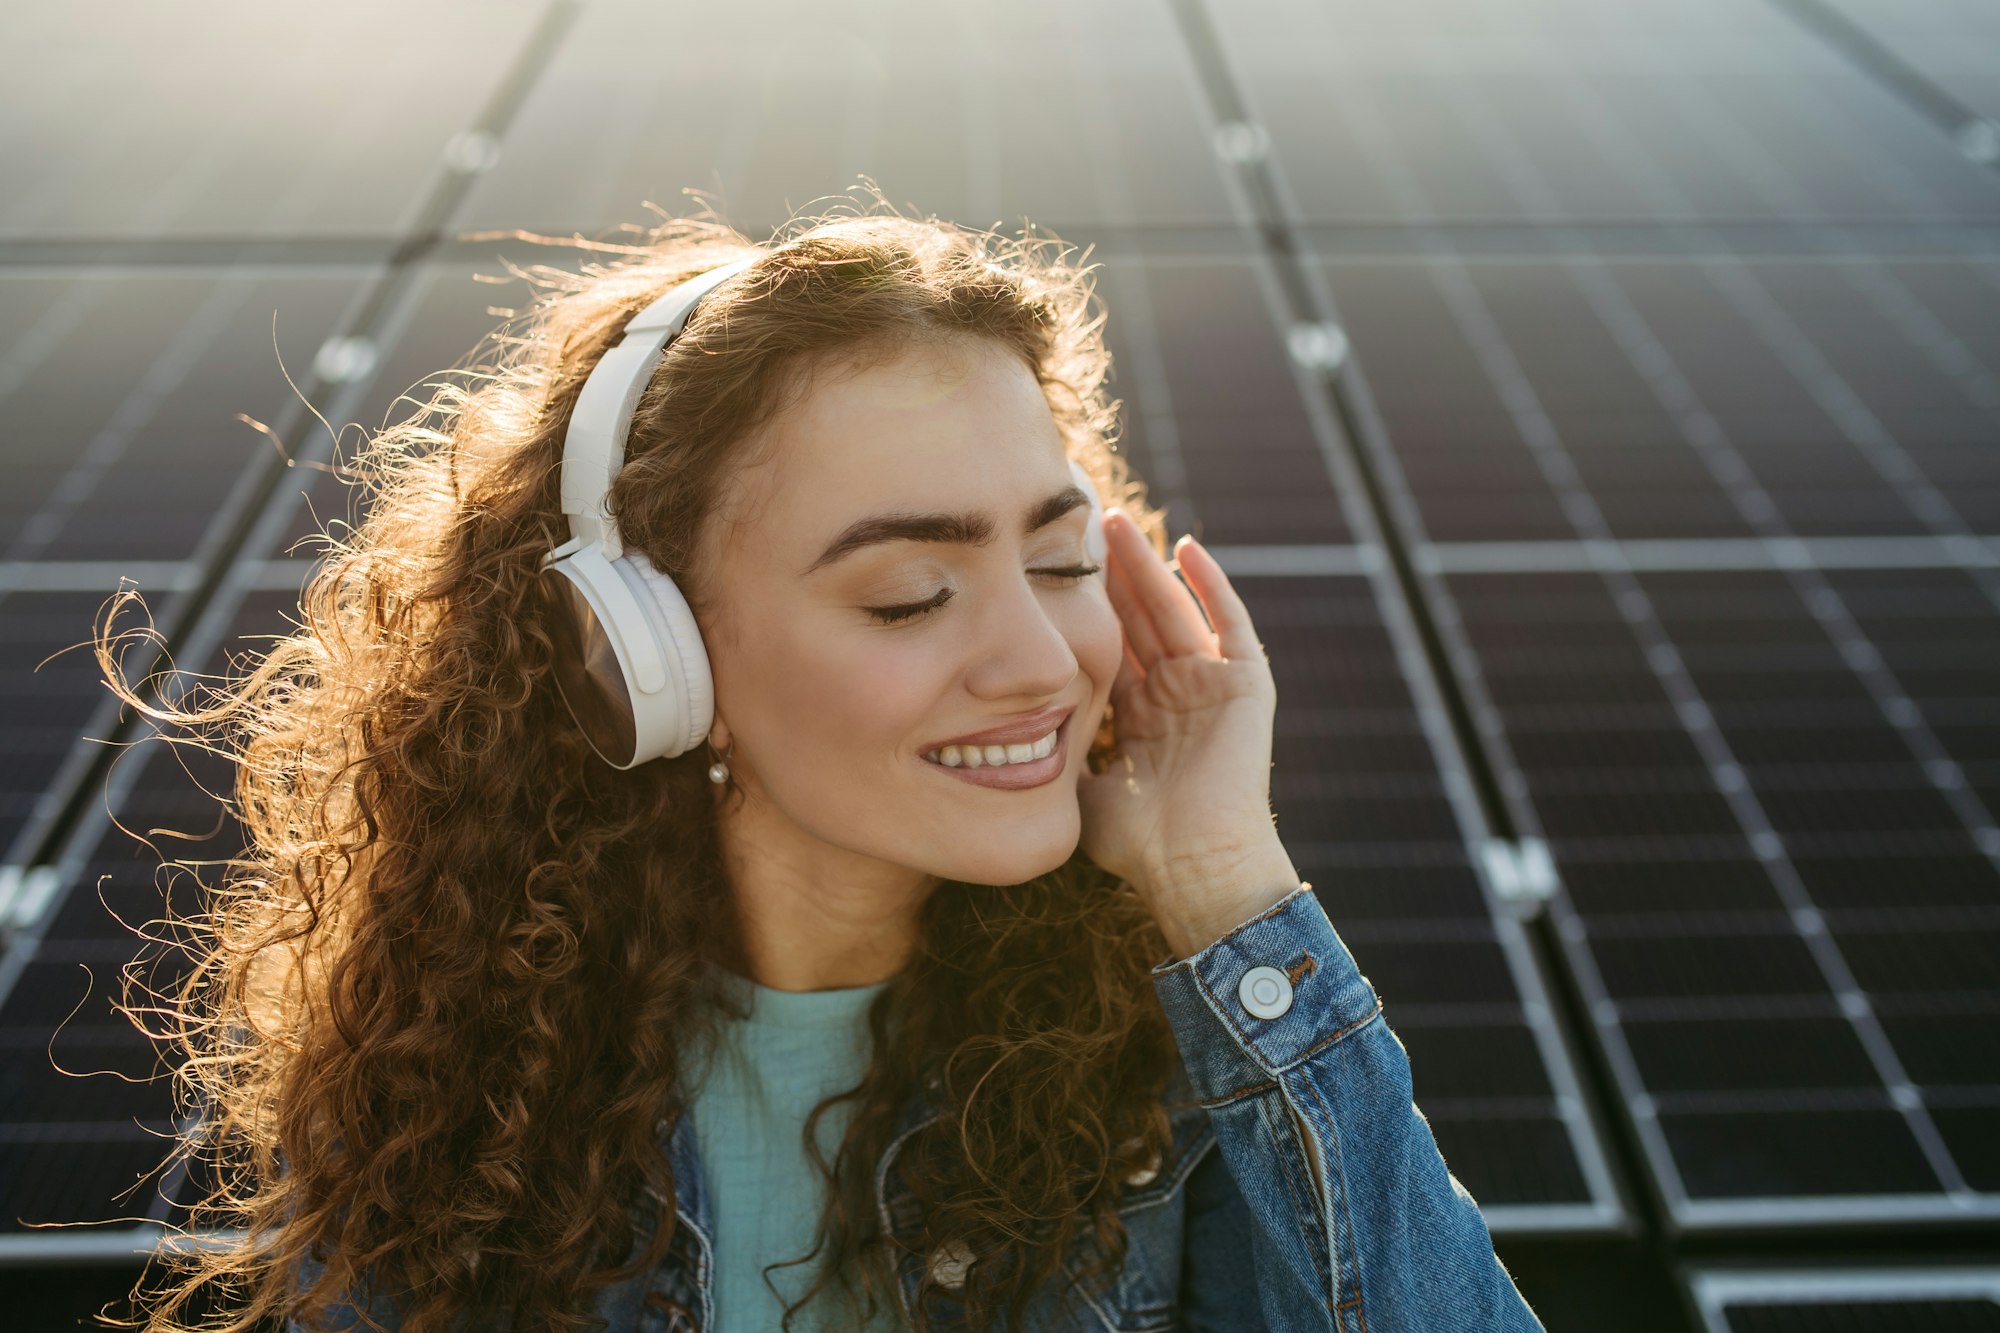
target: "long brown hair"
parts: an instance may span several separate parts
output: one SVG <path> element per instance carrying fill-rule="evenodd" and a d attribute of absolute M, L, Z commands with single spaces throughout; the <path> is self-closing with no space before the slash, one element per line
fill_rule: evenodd
<path fill-rule="evenodd" d="M 271 1316 L 318 1327 L 317 1312 L 365 1290 L 391 1295 L 409 1333 L 453 1325 L 585 1329 L 594 1291 L 660 1263 L 672 1239 L 674 1185 L 660 1130 L 683 1104 L 682 1070 L 723 1018 L 703 968 L 743 958 L 702 750 L 620 772 L 594 758 L 555 692 L 541 555 L 568 534 L 557 500 L 566 422 L 588 371 L 638 310 L 681 279 L 754 252 L 758 261 L 703 301 L 642 396 L 610 503 L 626 536 L 703 608 L 708 590 L 690 559 L 725 472 L 817 359 L 961 336 L 998 340 L 1034 369 L 1071 454 L 1165 553 L 1164 524 L 1115 446 L 1117 412 L 1088 256 L 1027 228 L 1018 239 L 898 214 L 876 195 L 870 206 L 793 219 L 764 247 L 711 217 L 672 218 L 575 273 L 544 266 L 514 272 L 545 291 L 475 348 L 418 413 L 374 433 L 353 463 L 370 491 L 365 521 L 329 549 L 302 593 L 298 628 L 232 675 L 165 702 L 144 700 L 119 672 L 108 617 L 95 649 L 111 687 L 165 728 L 199 733 L 236 762 L 233 802 L 248 848 L 189 918 L 196 964 L 167 997 L 179 1100 L 200 1118 L 179 1146 L 211 1182 L 190 1223 L 222 1239 L 164 1256 L 168 1281 L 136 1291 L 154 1333 L 183 1329 L 217 1290 L 230 1306 L 200 1328 L 246 1329 Z M 828 1187 L 815 1245 L 817 1276 L 785 1321 L 825 1286 L 896 1311 L 892 1252 L 876 1217 L 874 1171 L 906 1102 L 926 1087 L 944 1113 L 900 1150 L 899 1175 L 925 1211 L 922 1255 L 950 1242 L 973 1259 L 955 1296 L 975 1329 L 1004 1326 L 1050 1278 L 1109 1272 L 1125 1255 L 1116 1183 L 1170 1140 L 1161 1099 L 1179 1058 L 1146 972 L 1168 949 L 1134 890 L 1078 855 L 1018 886 L 942 885 L 922 909 L 918 952 L 869 1009 L 874 1052 L 860 1087 L 819 1103 L 801 1134 Z M 846 1099 L 854 1113 L 832 1164 L 811 1145 L 819 1115 Z M 1102 1263 L 1078 1272 L 1063 1257 L 1088 1234 Z M 1114 740 L 1108 716 L 1089 751 L 1099 772 Z M 917 1317 L 930 1318 L 938 1287 L 926 1281 Z"/>

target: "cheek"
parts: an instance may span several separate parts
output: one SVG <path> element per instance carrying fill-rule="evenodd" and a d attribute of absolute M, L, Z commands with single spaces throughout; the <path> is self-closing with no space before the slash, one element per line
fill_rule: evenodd
<path fill-rule="evenodd" d="M 1094 697 L 1106 700 L 1123 661 L 1123 637 L 1122 626 L 1106 592 L 1100 588 L 1087 598 L 1088 607 L 1071 634 L 1072 651 L 1076 654 L 1082 673 L 1091 680 Z"/>
<path fill-rule="evenodd" d="M 781 650 L 769 653 L 761 670 L 768 696 L 783 701 L 777 710 L 784 732 L 799 749 L 840 751 L 846 764 L 868 762 L 860 756 L 880 755 L 921 730 L 926 702 L 938 694 L 937 677 L 943 665 L 926 654 L 898 650 L 872 635 L 788 636 Z"/>

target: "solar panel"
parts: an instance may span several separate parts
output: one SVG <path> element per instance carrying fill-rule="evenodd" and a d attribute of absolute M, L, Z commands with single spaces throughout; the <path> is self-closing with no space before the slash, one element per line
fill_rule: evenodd
<path fill-rule="evenodd" d="M 1125 401 L 1123 444 L 1153 491 L 1153 500 L 1168 507 L 1174 535 L 1190 530 L 1211 546 L 1285 545 L 1354 540 L 1289 367 L 1289 354 L 1250 265 L 1239 258 L 1144 256 L 1112 250 L 1097 285 L 1108 309 L 1107 337 L 1113 357 L 1112 393 Z"/>
<path fill-rule="evenodd" d="M 0 560 L 107 562 L 105 587 L 116 585 L 111 569 L 137 562 L 196 559 L 217 511 L 271 451 L 271 445 L 236 419 L 235 412 L 269 413 L 291 395 L 282 373 L 309 378 L 317 353 L 360 287 L 353 269 L 197 269 L 6 273 L 0 283 L 19 297 L 0 301 L 15 374 L 8 383 L 11 483 L 0 507 Z"/>
<path fill-rule="evenodd" d="M 508 64 L 538 6 L 505 3 L 488 16 L 516 19 L 453 35 L 440 13 L 343 26 L 244 5 L 211 6 L 201 19 L 125 4 L 101 13 L 86 33 L 62 13 L 11 11 L 1 20 L 10 51 L 35 52 L 5 91 L 17 124 L 36 126 L 35 152 L 10 152 L 10 190 L 0 204 L 0 400 L 7 402 L 12 487 L 0 501 L 0 642 L 7 643 L 6 697 L 36 710 L 9 723 L 18 757 L 0 794 L 0 935 L 8 940 L 7 981 L 32 957 L 49 908 L 68 888 L 43 858 L 85 794 L 119 714 L 81 650 L 42 660 L 89 639 L 92 613 L 123 575 L 147 593 L 157 628 L 174 637 L 271 482 L 272 446 L 234 418 L 244 410 L 287 433 L 304 410 L 265 388 L 286 372 L 307 392 L 350 371 L 333 336 L 364 302 L 375 259 L 388 254 L 405 219 L 425 224 L 424 197 L 481 165 L 478 127 L 467 114 L 505 89 Z M 204 56 L 165 59 L 200 23 Z M 368 68 L 392 94 L 357 93 L 356 68 Z M 257 249 L 295 264 L 236 263 Z M 448 40 L 461 57 L 438 67 L 434 51 Z M 408 42 L 382 50 L 386 29 Z"/>
<path fill-rule="evenodd" d="M 2000 37 L 2000 26 L 1990 11 L 1969 3 L 1935 3 L 1915 8 L 1879 0 L 1778 0 L 1788 13 L 1948 135 L 1966 160 L 1988 168 L 2000 166 L 2000 82 L 1985 54 Z"/>
<path fill-rule="evenodd" d="M 1213 12 L 1249 114 L 1270 123 L 1280 221 L 1326 257 L 1312 269 L 1320 311 L 1335 314 L 1357 353 L 1342 388 L 1411 550 L 1415 586 L 1494 764 L 1496 788 L 1517 828 L 1546 838 L 1564 886 L 1552 910 L 1647 1159 L 1678 1225 L 1964 1215 L 2000 1210 L 1989 1183 L 1994 1073 L 1955 1068 L 1946 1087 L 1913 1083 L 1879 1008 L 1952 1013 L 1989 1032 L 2000 984 L 1986 938 L 2000 839 L 1977 783 L 1987 751 L 1946 745 L 1925 710 L 1976 708 L 1979 691 L 1915 700 L 1846 604 L 1835 571 L 1962 584 L 1986 604 L 1968 617 L 1976 637 L 1991 620 L 1993 456 L 1994 384 L 1977 313 L 1933 309 L 1841 227 L 1893 198 L 1910 216 L 1989 217 L 1997 185 L 1908 118 L 1873 117 L 1865 135 L 1820 135 L 1800 154 L 1796 119 L 1853 115 L 1880 92 L 1771 11 L 1697 9 L 1604 30 L 1573 9 L 1490 21 L 1480 43 L 1441 61 L 1433 36 L 1457 11 L 1445 3 L 1345 21 L 1341 48 L 1399 94 L 1374 96 L 1368 78 L 1305 80 L 1298 53 L 1335 18 L 1279 5 Z M 1746 262 L 1714 226 L 1695 227 L 1687 256 L 1606 259 L 1573 227 L 1624 214 L 1659 228 L 1722 213 L 1704 194 L 1720 182 L 1750 214 L 1812 220 L 1841 257 Z M 1955 857 L 1979 902 L 1925 925 L 1899 912 L 1906 872 L 1873 880 L 1870 898 L 1838 911 L 1815 896 L 1802 861 Z M 1310 227 L 1353 219 L 1331 181 L 1374 180 L 1386 212 L 1416 227 L 1418 259 L 1342 257 Z M 1570 248 L 1557 259 L 1459 253 L 1459 237 L 1514 218 L 1537 220 Z M 1678 41 L 1719 22 L 1736 28 L 1730 58 L 1760 67 L 1756 82 L 1704 78 L 1714 50 Z M 1594 65 L 1657 62 L 1588 87 L 1557 47 L 1580 34 L 1607 42 Z M 1329 122 L 1339 171 L 1287 172 Z M 1990 290 L 1991 272 L 1966 263 L 1960 281 Z M 1652 21 L 1675 27 L 1665 45 L 1642 46 Z"/>
<path fill-rule="evenodd" d="M 86 675 L 75 667 L 74 656 L 44 666 L 45 660 L 68 644 L 87 639 L 99 597 L 69 593 L 14 593 L 0 602 L 0 694 L 5 741 L 4 790 L 0 790 L 0 843 L 11 843 L 36 815 L 46 789 L 75 745 L 78 731 L 100 696 Z M 24 888 L 17 880 L 3 909 L 11 919 Z"/>
<path fill-rule="evenodd" d="M 14 1072 L 0 1096 L 0 1257 L 14 1251 L 26 1256 L 101 1250 L 105 1237 L 21 1231 L 44 1221 L 177 1220 L 154 1179 L 123 1204 L 112 1197 L 164 1160 L 175 1111 L 166 1080 L 134 1085 L 121 1080 L 151 1070 L 153 1053 L 127 1021 L 110 1010 L 123 963 L 162 949 L 142 943 L 134 930 L 160 917 L 172 892 L 182 912 L 195 907 L 195 884 L 182 872 L 161 871 L 159 857 L 217 860 L 240 852 L 241 840 L 212 797 L 231 794 L 229 771 L 217 759 L 155 740 L 121 759 L 64 851 L 52 856 L 41 908 L 0 966 L 0 1047 Z M 296 598 L 319 547 L 306 544 L 284 558 L 301 538 L 350 513 L 350 492 L 323 469 L 304 468 L 277 486 L 203 614 L 174 647 L 176 666 L 212 677 L 227 671 L 231 659 L 260 651 L 297 616 Z M 428 396 L 421 383 L 457 360 L 495 320 L 486 311 L 492 288 L 475 285 L 466 266 L 449 262 L 414 271 L 379 322 L 390 346 L 368 350 L 366 365 L 327 403 L 329 420 L 375 426 L 412 410 L 414 403 L 393 401 L 407 389 L 417 402 Z M 6 617 L 20 597 L 0 603 L 0 624 L 87 636 L 97 598 L 59 600 L 35 622 Z M 95 663 L 72 653 L 66 673 L 49 676 L 49 685 L 96 698 Z M 153 829 L 215 830 L 207 841 L 152 838 L 150 850 L 117 826 L 144 836 Z M 297 437 L 284 442 L 294 456 L 324 455 L 326 440 Z M 223 404 L 250 397 L 248 386 L 210 389 Z M 74 730 L 57 727 L 47 741 L 53 751 L 74 743 Z M 73 616 L 72 630 L 47 624 L 51 615 Z M 212 886 L 222 875 L 212 866 L 199 873 Z M 171 979 L 171 969 L 151 973 L 155 985 Z M 298 304 L 277 296 L 286 319 Z M 351 437 L 341 459 L 352 461 Z"/>
<path fill-rule="evenodd" d="M 1941 735 L 1930 723 L 1989 709 L 1994 612 L 1985 497 L 1999 471 L 1970 441 L 1985 363 L 1936 366 L 1970 341 L 1911 343 L 1928 318 L 1830 320 L 1827 303 L 1884 294 L 1821 272 L 1817 310 L 1798 309 L 1808 279 L 1728 262 L 1725 272 L 1638 262 L 1609 267 L 1585 257 L 1562 264 L 1450 263 L 1330 266 L 1369 388 L 1430 544 L 1416 553 L 1512 774 L 1567 886 L 1557 910 L 1646 1150 L 1678 1220 L 1689 1225 L 1829 1217 L 1958 1216 L 1991 1210 L 1992 1071 L 1959 1070 L 1947 1088 L 1913 1082 L 1880 1010 L 1903 1007 L 1898 1036 L 1923 1043 L 1932 1013 L 1990 1037 L 2000 977 L 1977 953 L 1996 886 L 1990 747 L 1977 723 Z M 1448 479 L 1458 454 L 1480 449 L 1533 499 L 1482 515 Z M 1952 638 L 1897 647 L 1894 623 L 1859 619 L 1869 587 L 1875 603 L 1952 604 Z M 1955 867 L 1964 898 L 1925 934 L 1904 885 L 1941 862 Z M 1841 366 L 1916 364 L 1928 354 L 1932 393 L 1902 394 L 1893 375 L 1841 377 Z M 1828 862 L 1857 890 L 1836 907 L 1814 884 Z M 1757 1060 L 1755 1042 L 1712 1035 L 1718 1019 L 1787 1052 Z M 1888 663 L 1944 670 L 1928 695 Z M 1943 940 L 1947 969 L 1913 967 L 1912 951 Z M 1485 425 L 1472 444 L 1456 430 L 1459 409 Z M 1825 353 L 1804 328 L 1838 330 Z"/>
<path fill-rule="evenodd" d="M 1210 543 L 1250 602 L 1281 679 L 1274 798 L 1285 843 L 1386 1002 L 1441 1149 L 1502 1238 L 1645 1228 L 1725 1238 L 1759 1226 L 1993 1223 L 2000 1203 L 2000 785 L 2000 131 L 1989 14 L 1959 3 L 1815 0 L 1604 7 L 1589 0 L 1026 4 L 996 23 L 894 0 L 863 15 L 798 5 L 747 36 L 740 18 L 620 0 L 488 7 L 479 26 L 376 6 L 304 21 L 231 2 L 210 15 L 215 78 L 160 60 L 187 20 L 124 4 L 84 42 L 58 7 L 0 17 L 0 43 L 36 53 L 4 95 L 35 137 L 0 153 L 0 383 L 12 483 L 0 497 L 0 852 L 0 1264 L 122 1254 L 151 1233 L 33 1234 L 31 1221 L 172 1217 L 152 1181 L 175 1112 L 147 1048 L 107 1006 L 141 923 L 188 890 L 108 824 L 210 828 L 224 772 L 195 756 L 191 778 L 157 745 L 102 771 L 107 699 L 80 644 L 121 574 L 138 582 L 190 668 L 283 626 L 322 523 L 354 517 L 347 488 L 310 468 L 271 482 L 274 447 L 234 415 L 278 423 L 295 455 L 326 447 L 275 373 L 271 311 L 286 366 L 337 424 L 399 415 L 526 290 L 470 283 L 503 270 L 490 230 L 598 233 L 709 198 L 751 236 L 870 177 L 904 209 L 1095 242 L 1129 452 L 1170 522 Z M 1991 1269 L 1695 1269 L 1687 1289 L 1709 1331 L 1994 1328 L 2000 1301 Z M 1620 1181 L 1593 1124 L 1609 1108 L 1645 1182 Z M 174 856 L 226 855 L 221 828 Z M 514 260 L 567 263 L 556 251 L 508 245 Z"/>
<path fill-rule="evenodd" d="M 1684 835 L 1683 856 L 1720 857 L 1726 865 L 1779 867 L 1787 850 L 1825 827 L 1877 826 L 1891 844 L 1924 834 L 1975 854 L 1990 822 L 1974 809 L 1952 810 L 1885 713 L 1900 697 L 1849 670 L 1871 645 L 1843 628 L 1844 606 L 1822 580 L 1752 569 L 1739 572 L 1659 572 L 1626 577 L 1460 573 L 1449 587 L 1494 704 L 1510 733 L 1616 729 L 1622 782 L 1540 751 L 1549 776 L 1538 783 L 1537 758 L 1523 758 L 1524 772 L 1568 880 L 1568 860 L 1656 859 L 1663 833 Z M 1824 1094 L 1816 1114 L 1830 1136 L 1814 1147 L 1801 1137 L 1798 1111 L 1763 1117 L 1713 1102 L 1666 1126 L 1677 1160 L 1707 1162 L 1689 1195 L 1961 1191 L 1931 1135 L 1886 1050 L 1861 1063 L 1841 1040 L 1828 1037 L 1824 1064 L 1804 1081 Z M 1614 1006 L 1760 991 L 1787 1003 L 1815 993 L 1820 1015 L 1838 1014 L 1881 1047 L 1859 1007 L 1866 1000 L 1825 945 L 1824 919 L 1803 885 L 1786 894 L 1782 872 L 1774 886 L 1731 874 L 1753 891 L 1740 905 L 1759 909 L 1717 935 L 1712 919 L 1693 914 L 1643 930 L 1582 921 Z M 1550 485 L 1558 501 L 1597 520 L 1582 530 L 1591 539 L 1622 536 L 1608 488 L 1572 474 Z M 1798 769 L 1756 765 L 1732 748 L 1740 734 L 1744 745 L 1796 764 L 1845 759 L 1847 788 L 1795 794 Z M 1515 421 L 1547 449 L 1568 435 L 1541 394 Z M 1790 494 L 1767 492 L 1743 519 L 1767 530 L 1782 522 Z M 1840 1148 L 1863 1142 L 1882 1146 L 1865 1170 Z M 1689 974 L 1676 963 L 1696 942 L 1709 971 Z M 1781 1138 L 1787 1146 L 1750 1171 L 1758 1143 Z M 1537 388 L 1558 371 L 1521 366 L 1522 379 Z M 1664 1110 L 1656 1090 L 1633 1095 L 1639 1111 Z M 1858 1078 L 1866 1105 L 1835 1105 Z M 1835 718 L 1848 725 L 1829 748 L 1820 735 Z M 1537 621 L 1533 657 L 1513 647 Z M 1765 1106 L 1767 1113 L 1814 1100 L 1808 1093 Z M 1741 432 L 1749 453 L 1757 439 L 1753 410 Z M 1910 476 L 1906 492 L 1928 494 L 1921 475 Z M 1665 971 L 1647 973 L 1640 964 L 1656 956 Z M 1717 324 L 1702 325 L 1713 352 Z M 1623 717 L 1589 710 L 1623 706 Z M 1916 526 L 1914 516 L 1879 527 Z M 1620 853 L 1619 838 L 1640 840 Z M 1517 333 L 1508 347 L 1532 344 Z"/>
<path fill-rule="evenodd" d="M 343 5 L 339 23 L 322 11 L 213 0 L 196 13 L 125 0 L 98 6 L 87 26 L 65 9 L 11 5 L 0 19 L 0 45 L 20 56 L 0 101 L 7 124 L 35 127 L 32 139 L 8 151 L 8 189 L 0 200 L 0 239 L 178 242 L 357 238 L 385 251 L 414 214 L 414 206 L 465 128 L 467 109 L 478 107 L 545 6 L 530 0 L 495 0 L 473 25 L 451 10 L 372 1 Z M 85 360 L 70 363 L 78 373 L 100 370 Z"/>
<path fill-rule="evenodd" d="M 1558 0 L 1496 9 L 1467 0 L 1385 6 L 1286 0 L 1211 5 L 1215 32 L 1285 172 L 1297 223 L 1309 226 L 1394 221 L 1473 230 L 1509 225 L 1812 223 L 1992 219 L 2000 209 L 2000 178 L 1970 169 L 1950 141 L 1900 110 L 1868 77 L 1772 6 L 1714 1 L 1634 8 Z M 1774 164 L 1799 184 L 1794 198 L 1774 199 L 1763 174 Z M 1541 187 L 1524 194 L 1521 180 L 1533 175 Z"/>
<path fill-rule="evenodd" d="M 51 266 L 0 270 L 0 392 L 8 417 L 9 484 L 0 502 L 0 689 L 12 762 L 0 787 L 0 849 L 13 869 L 0 883 L 0 932 L 35 919 L 51 887 L 44 876 L 21 876 L 95 755 L 77 741 L 85 729 L 103 735 L 113 719 L 88 649 L 96 613 L 124 577 L 145 592 L 160 627 L 169 629 L 231 528 L 261 501 L 258 488 L 273 468 L 271 443 L 235 418 L 238 411 L 279 423 L 295 414 L 284 370 L 310 384 L 316 356 L 361 288 L 361 273 L 339 266 L 98 270 Z"/>
<path fill-rule="evenodd" d="M 1419 718 L 1368 580 L 1361 578 L 1249 577 L 1236 580 L 1271 655 L 1280 693 L 1272 803 L 1285 844 L 1384 1001 L 1386 1015 L 1410 1053 L 1418 1099 L 1450 1167 L 1467 1185 L 1498 1232 L 1608 1223 L 1611 1210 L 1594 1193 L 1583 1162 L 1593 1153 L 1573 1087 L 1561 1087 L 1549 1070 L 1546 1000 L 1524 1003 L 1520 953 L 1503 940 Z"/>
<path fill-rule="evenodd" d="M 2000 1328 L 2000 1269 L 1939 1267 L 1814 1269 L 1698 1268 L 1689 1271 L 1685 1280 L 1707 1333 L 1989 1333 Z"/>
<path fill-rule="evenodd" d="M 1408 626 L 1387 618 L 1381 556 L 1368 541 L 1351 547 L 1356 486 L 1328 471 L 1323 431 L 1290 368 L 1265 286 L 1250 261 L 1112 254 L 1102 282 L 1113 312 L 1113 352 L 1132 377 L 1117 388 L 1130 404 L 1132 452 L 1142 476 L 1164 478 L 1172 531 L 1192 530 L 1215 550 L 1249 604 L 1280 680 L 1273 795 L 1281 837 L 1383 996 L 1394 1026 L 1411 1051 L 1419 1099 L 1449 1163 L 1476 1196 L 1496 1232 L 1604 1228 L 1621 1210 L 1542 982 L 1519 928 L 1487 885 L 1482 836 L 1455 793 L 1468 787 L 1433 701 L 1406 677 L 1414 650 Z M 1197 479 L 1184 493 L 1171 481 Z"/>
<path fill-rule="evenodd" d="M 85 827 L 96 839 L 77 861 L 63 863 L 64 890 L 50 919 L 8 955 L 0 1006 L 0 1049 L 8 1053 L 8 1074 L 0 1102 L 0 1232 L 20 1233 L 41 1223 L 165 1221 L 169 1214 L 156 1171 L 166 1158 L 177 1114 L 164 1062 L 113 1003 L 146 1004 L 147 990 L 168 994 L 185 967 L 166 914 L 192 912 L 199 904 L 199 888 L 187 870 L 161 867 L 161 856 L 202 863 L 236 855 L 242 842 L 213 799 L 230 793 L 230 768 L 212 754 L 156 741 L 129 755 L 113 778 L 119 827 L 100 819 Z M 287 595 L 265 592 L 242 605 L 227 642 L 238 650 L 259 646 L 243 636 L 282 632 Z M 60 1249 L 69 1236 L 57 1231 L 40 1237 L 43 1250 Z M 194 873 L 208 886 L 220 882 L 220 869 L 209 865 Z"/>
<path fill-rule="evenodd" d="M 895 0 L 874 9 L 864 37 L 847 10 L 799 5 L 749 39 L 739 15 L 611 0 L 588 6 L 530 94 L 499 158 L 455 219 L 462 228 L 523 227 L 591 233 L 633 220 L 642 199 L 677 213 L 694 207 L 682 190 L 705 190 L 728 220 L 755 235 L 823 196 L 841 194 L 864 172 L 899 206 L 979 225 L 1030 218 L 1045 226 L 1228 226 L 1233 221 L 1167 13 L 1144 0 L 1066 7 L 1047 2 L 1010 6 L 1003 22 L 947 15 L 914 0 Z"/>
<path fill-rule="evenodd" d="M 1568 888 L 1565 938 L 1599 983 L 1595 1012 L 1611 1046 L 1629 1051 L 1628 1098 L 1679 1216 L 1689 1222 L 1914 1211 L 1949 1216 L 1967 1208 L 1966 1183 L 1877 1019 L 1891 976 L 1867 961 L 1918 924 L 1904 887 L 1949 856 L 1992 882 L 1991 868 L 1884 722 L 1777 574 L 1658 573 L 1636 578 L 1700 697 L 1696 704 L 1655 676 L 1602 579 L 1594 575 L 1456 575 L 1448 582 L 1494 709 L 1523 747 L 1516 752 L 1530 797 Z M 1806 866 L 1817 856 L 1847 864 L 1872 855 L 1876 872 L 1850 907 L 1815 894 Z M 1961 991 L 1993 988 L 1974 963 L 1949 976 L 1901 977 L 1912 1002 L 1963 1003 Z M 1570 733 L 1587 730 L 1600 747 L 1582 755 L 1561 748 Z M 1544 642 L 1533 659 L 1504 646 L 1533 633 Z M 1785 652 L 1774 627 L 1789 627 L 1804 652 Z"/>

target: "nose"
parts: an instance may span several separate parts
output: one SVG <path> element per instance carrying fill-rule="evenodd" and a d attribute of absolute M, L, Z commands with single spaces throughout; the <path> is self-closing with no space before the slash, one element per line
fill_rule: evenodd
<path fill-rule="evenodd" d="M 1065 619 L 1057 610 L 1088 595 L 1084 590 L 1042 588 L 1029 573 L 1008 583 L 1004 595 L 996 596 L 977 627 L 967 687 L 982 698 L 1050 698 L 1068 687 L 1080 670 L 1077 655 L 1064 628 Z"/>

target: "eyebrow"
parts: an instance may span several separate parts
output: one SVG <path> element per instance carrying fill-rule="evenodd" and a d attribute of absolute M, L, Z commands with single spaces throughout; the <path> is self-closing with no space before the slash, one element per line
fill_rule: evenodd
<path fill-rule="evenodd" d="M 858 550 L 885 542 L 906 541 L 984 545 L 992 539 L 996 525 L 986 512 L 973 511 L 959 514 L 894 512 L 861 519 L 848 527 L 799 573 L 802 578 Z M 1023 534 L 1032 534 L 1090 500 L 1083 490 L 1073 484 L 1031 506 L 1024 517 Z"/>

